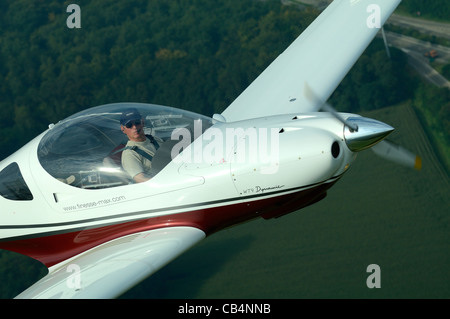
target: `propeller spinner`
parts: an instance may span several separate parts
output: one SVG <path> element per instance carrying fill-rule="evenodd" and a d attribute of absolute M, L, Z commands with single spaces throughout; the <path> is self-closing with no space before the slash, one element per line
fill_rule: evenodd
<path fill-rule="evenodd" d="M 362 117 L 352 117 L 345 120 L 358 128 L 356 131 L 349 127 L 345 125 L 344 132 L 345 142 L 350 150 L 354 152 L 358 152 L 365 149 L 369 148 L 373 146 L 383 139 L 392 132 L 393 132 L 394 128 L 382 122 L 373 119 Z"/>
<path fill-rule="evenodd" d="M 304 85 L 304 93 L 307 98 L 317 106 L 317 111 L 322 110 L 330 113 L 344 124 L 344 134 L 346 143 L 349 149 L 354 152 L 358 152 L 371 147 L 375 154 L 382 158 L 404 166 L 420 170 L 422 166 L 422 161 L 420 157 L 412 153 L 404 148 L 383 139 L 393 132 L 394 128 L 382 122 L 372 119 L 356 116 L 345 119 L 328 103 L 320 99 L 314 92 L 306 82 Z"/>

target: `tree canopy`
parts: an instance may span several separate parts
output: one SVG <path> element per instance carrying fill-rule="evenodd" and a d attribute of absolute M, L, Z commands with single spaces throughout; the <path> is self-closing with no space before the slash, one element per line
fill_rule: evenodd
<path fill-rule="evenodd" d="M 81 28 L 70 29 L 66 24 L 68 1 L 48 0 L 3 0 L 0 5 L 0 120 L 2 124 L 0 131 L 1 158 L 5 157 L 47 128 L 48 124 L 58 121 L 80 110 L 97 105 L 124 101 L 153 103 L 177 107 L 209 115 L 221 111 L 277 56 L 312 22 L 319 12 L 311 7 L 300 9 L 295 6 L 283 6 L 280 1 L 232 0 L 191 0 L 187 1 L 163 0 L 154 1 L 130 0 L 79 1 L 81 12 Z M 408 95 L 406 88 L 409 83 L 404 56 L 399 52 L 394 53 L 391 62 L 387 59 L 382 45 L 376 40 L 359 61 L 332 98 L 339 110 L 357 112 L 368 108 L 379 107 L 398 102 Z"/>
<path fill-rule="evenodd" d="M 403 0 L 400 5 L 400 9 L 405 11 L 412 15 L 419 15 L 423 17 L 441 20 L 448 21 L 450 14 L 450 2 L 447 0 L 430 0 L 426 1 L 420 0 Z"/>
<path fill-rule="evenodd" d="M 226 0 L 159 1 L 129 0 L 82 1 L 81 6 L 81 28 L 69 29 L 66 24 L 68 2 L 48 1 L 7 0 L 0 3 L 1 26 L 0 41 L 0 117 L 3 125 L 0 134 L 3 158 L 46 128 L 49 123 L 57 121 L 77 111 L 100 104 L 123 101 L 137 101 L 174 106 L 212 115 L 214 111 L 220 111 L 236 97 L 246 85 L 299 34 L 318 15 L 315 10 L 299 11 L 273 2 Z"/>

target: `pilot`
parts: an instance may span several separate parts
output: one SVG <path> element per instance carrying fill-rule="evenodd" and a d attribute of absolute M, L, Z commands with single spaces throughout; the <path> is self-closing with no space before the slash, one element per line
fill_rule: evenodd
<path fill-rule="evenodd" d="M 151 175 L 152 160 L 159 146 L 158 141 L 153 136 L 144 134 L 144 120 L 138 110 L 134 108 L 124 111 L 120 117 L 121 131 L 128 136 L 128 141 L 122 153 L 122 157 L 121 162 L 124 169 L 133 179 L 136 183 L 144 182 L 150 179 Z"/>

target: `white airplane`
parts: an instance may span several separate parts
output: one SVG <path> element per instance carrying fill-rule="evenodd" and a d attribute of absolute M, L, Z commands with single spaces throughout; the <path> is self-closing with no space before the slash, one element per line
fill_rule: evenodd
<path fill-rule="evenodd" d="M 288 214 L 323 199 L 328 189 L 338 181 L 356 158 L 357 152 L 375 145 L 379 154 L 412 166 L 417 165 L 415 156 L 382 140 L 394 129 L 387 124 L 353 114 L 336 113 L 325 102 L 380 29 L 373 22 L 383 25 L 401 0 L 336 0 L 222 113 L 209 117 L 173 108 L 148 104 L 120 103 L 100 106 L 85 110 L 57 123 L 0 163 L 0 248 L 21 253 L 40 261 L 48 267 L 49 273 L 16 298 L 116 298 L 212 233 L 241 222 L 260 217 L 268 219 Z M 160 138 L 153 160 L 152 179 L 136 184 L 113 159 L 121 154 L 111 152 L 127 138 L 121 131 L 119 122 L 122 112 L 135 107 L 145 119 L 147 133 Z"/>

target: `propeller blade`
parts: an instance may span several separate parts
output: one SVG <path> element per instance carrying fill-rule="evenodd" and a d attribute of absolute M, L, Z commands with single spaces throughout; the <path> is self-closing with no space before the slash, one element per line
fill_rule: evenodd
<path fill-rule="evenodd" d="M 404 166 L 416 169 L 416 170 L 420 170 L 422 166 L 422 161 L 420 157 L 414 154 L 402 147 L 386 140 L 383 140 L 377 144 L 372 147 L 373 152 L 380 157 Z"/>
<path fill-rule="evenodd" d="M 391 142 L 382 139 L 392 132 L 393 128 L 386 124 L 375 120 L 363 118 L 352 118 L 345 119 L 328 103 L 319 98 L 310 87 L 307 82 L 305 82 L 303 91 L 306 98 L 310 100 L 316 107 L 317 111 L 322 110 L 330 113 L 340 121 L 348 128 L 344 132 L 347 145 L 351 150 L 356 152 L 371 147 L 375 154 L 383 158 L 404 166 L 420 170 L 422 166 L 422 162 L 421 158 L 402 147 Z"/>
<path fill-rule="evenodd" d="M 384 27 L 382 27 L 381 30 L 382 35 L 386 51 L 388 58 L 391 59 L 391 55 L 390 52 L 389 47 L 386 36 L 384 29 Z"/>
<path fill-rule="evenodd" d="M 325 101 L 324 101 L 317 96 L 310 87 L 307 82 L 305 82 L 304 87 L 304 96 L 316 105 L 317 111 L 322 110 L 330 113 L 340 121 L 352 131 L 358 131 L 358 126 L 354 123 L 345 120 L 330 104 Z"/>

